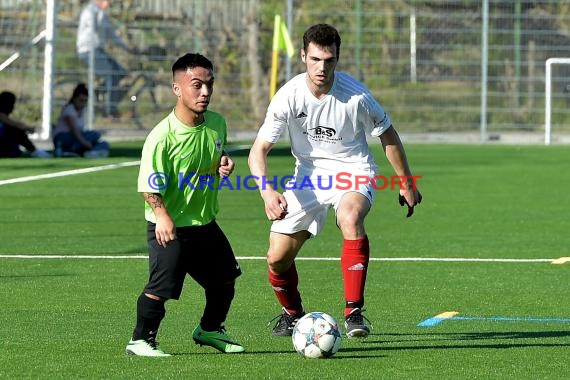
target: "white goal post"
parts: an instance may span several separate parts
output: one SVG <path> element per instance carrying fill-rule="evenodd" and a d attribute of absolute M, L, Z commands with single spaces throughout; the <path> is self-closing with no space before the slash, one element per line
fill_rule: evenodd
<path fill-rule="evenodd" d="M 551 123 L 552 101 L 552 65 L 557 64 L 570 64 L 570 58 L 550 58 L 546 60 L 545 77 L 545 145 L 551 145 Z"/>
<path fill-rule="evenodd" d="M 46 28 L 30 40 L 22 47 L 8 58 L 4 62 L 0 63 L 0 71 L 5 69 L 22 56 L 22 54 L 33 46 L 38 44 L 40 41 L 45 40 L 44 53 L 43 89 L 42 106 L 42 121 L 41 130 L 32 134 L 31 138 L 38 138 L 42 140 L 48 140 L 51 136 L 51 114 L 53 86 L 53 70 L 54 44 L 55 32 L 54 28 L 56 16 L 56 0 L 46 0 Z"/>

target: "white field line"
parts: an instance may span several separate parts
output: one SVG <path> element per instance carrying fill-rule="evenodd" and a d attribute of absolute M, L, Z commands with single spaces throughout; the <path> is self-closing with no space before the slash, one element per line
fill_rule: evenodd
<path fill-rule="evenodd" d="M 87 168 L 69 170 L 51 173 L 36 175 L 15 178 L 4 180 L 0 180 L 0 186 L 10 184 L 34 181 L 38 180 L 55 178 L 58 177 L 63 177 L 73 175 L 89 173 L 126 167 L 139 165 L 141 161 L 131 161 L 116 164 L 112 164 Z"/>
<path fill-rule="evenodd" d="M 412 257 L 404 257 L 402 258 L 370 258 L 370 261 L 415 261 L 420 262 L 424 261 L 443 262 L 492 262 L 515 263 L 539 263 L 546 262 L 551 263 L 557 259 L 507 259 L 461 258 L 434 258 Z M 0 255 L 0 258 L 27 259 L 104 259 L 108 260 L 119 259 L 147 259 L 148 255 Z M 317 261 L 340 261 L 338 257 L 333 258 L 329 257 L 320 258 L 318 257 L 297 257 L 296 260 Z M 266 256 L 237 256 L 237 260 L 266 260 Z"/>
<path fill-rule="evenodd" d="M 38 180 L 81 174 L 132 166 L 139 165 L 141 161 L 132 161 L 115 164 L 105 165 L 101 166 L 63 171 L 45 174 L 22 177 L 4 180 L 0 180 L 0 186 L 8 184 L 27 182 Z M 402 258 L 370 258 L 370 261 L 409 261 L 458 262 L 499 262 L 522 263 L 529 263 L 552 262 L 560 259 L 504 259 L 499 258 L 495 259 L 473 258 L 435 258 L 413 257 L 406 257 Z M 0 258 L 31 259 L 105 259 L 109 260 L 116 259 L 145 259 L 149 257 L 145 255 L 0 255 Z M 338 257 L 333 258 L 329 257 L 322 258 L 314 257 L 297 257 L 296 260 L 319 261 L 340 261 Z M 236 258 L 240 260 L 265 260 L 265 256 L 245 256 Z"/>

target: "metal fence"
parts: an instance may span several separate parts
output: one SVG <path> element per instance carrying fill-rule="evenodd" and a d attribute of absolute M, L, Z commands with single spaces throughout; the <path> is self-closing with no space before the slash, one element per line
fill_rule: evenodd
<path fill-rule="evenodd" d="M 570 57 L 570 4 L 551 0 L 488 0 L 407 1 L 401 0 L 331 0 L 324 2 L 293 0 L 175 0 L 116 1 L 110 12 L 126 39 L 141 50 L 160 47 L 164 55 L 150 53 L 133 56 L 120 51 L 114 51 L 120 61 L 134 72 L 147 72 L 159 85 L 168 86 L 170 79 L 170 67 L 175 58 L 188 51 L 199 51 L 211 58 L 216 65 L 216 88 L 210 108 L 224 113 L 232 129 L 256 129 L 262 120 L 268 101 L 273 15 L 278 13 L 287 18 L 287 4 L 292 4 L 290 32 L 296 49 L 300 49 L 302 33 L 311 24 L 325 21 L 334 25 L 341 31 L 342 41 L 339 69 L 350 73 L 366 83 L 388 111 L 401 132 L 478 132 L 484 129 L 487 134 L 515 131 L 543 132 L 545 116 L 545 61 L 552 57 Z M 42 102 L 43 42 L 28 49 L 21 49 L 38 33 L 45 28 L 45 0 L 14 1 L 0 0 L 0 64 L 20 49 L 21 56 L 0 73 L 1 88 L 15 92 L 21 100 L 15 112 L 29 121 L 39 123 Z M 60 83 L 87 79 L 86 68 L 81 65 L 75 54 L 75 32 L 82 1 L 57 1 L 54 77 L 53 82 L 56 96 L 51 115 L 55 117 L 71 92 Z M 570 65 L 556 65 L 552 73 L 552 123 L 554 132 L 570 132 Z M 136 121 L 128 118 L 114 123 L 97 113 L 95 123 L 103 128 L 150 128 L 162 115 L 142 104 Z M 119 105 L 127 116 L 134 104 L 130 93 Z M 294 57 L 292 63 L 292 75 L 303 70 L 300 58 Z M 287 80 L 283 55 L 279 83 Z M 160 92 L 161 102 L 174 102 L 174 98 Z"/>

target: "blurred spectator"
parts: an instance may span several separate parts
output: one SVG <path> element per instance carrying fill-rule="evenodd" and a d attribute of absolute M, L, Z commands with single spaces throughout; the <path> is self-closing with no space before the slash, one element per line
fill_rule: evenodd
<path fill-rule="evenodd" d="M 95 75 L 105 78 L 105 87 L 109 102 L 107 111 L 109 116 L 116 118 L 120 117 L 117 106 L 126 92 L 125 89 L 120 87 L 119 83 L 128 74 L 125 68 L 120 65 L 105 49 L 105 45 L 108 41 L 130 53 L 135 53 L 120 36 L 111 19 L 105 12 L 112 4 L 112 0 L 89 0 L 89 2 L 82 11 L 78 25 L 76 46 L 78 57 L 83 63 L 89 66 L 89 56 L 92 48 L 94 52 L 94 69 Z"/>
<path fill-rule="evenodd" d="M 81 83 L 76 86 L 68 103 L 64 106 L 55 126 L 53 133 L 53 139 L 56 155 L 78 155 L 92 158 L 101 157 L 107 157 L 109 154 L 109 146 L 106 142 L 100 141 L 101 135 L 98 131 L 85 131 L 85 110 L 88 99 L 88 89 L 85 84 Z"/>
<path fill-rule="evenodd" d="M 11 118 L 10 115 L 14 109 L 16 101 L 16 97 L 13 92 L 5 91 L 0 94 L 0 157 L 17 157 L 21 156 L 23 152 L 21 151 L 20 146 L 24 147 L 32 157 L 44 158 L 51 157 L 51 154 L 41 149 L 37 149 L 28 137 L 28 133 L 33 133 L 35 128 L 31 127 L 20 121 Z"/>

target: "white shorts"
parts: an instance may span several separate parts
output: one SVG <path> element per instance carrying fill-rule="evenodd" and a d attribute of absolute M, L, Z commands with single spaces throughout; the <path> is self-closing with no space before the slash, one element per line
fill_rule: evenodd
<path fill-rule="evenodd" d="M 312 236 L 316 236 L 323 228 L 329 208 L 333 207 L 336 213 L 343 195 L 350 192 L 359 192 L 369 200 L 371 207 L 375 197 L 375 189 L 370 183 L 362 184 L 352 184 L 349 187 L 347 181 L 341 186 L 331 178 L 331 180 L 323 179 L 319 182 L 315 179 L 309 182 L 303 182 L 299 179 L 288 182 L 286 186 L 283 194 L 287 202 L 287 209 L 288 213 L 284 219 L 273 221 L 270 231 L 285 234 L 291 234 L 297 232 L 307 230 Z"/>

